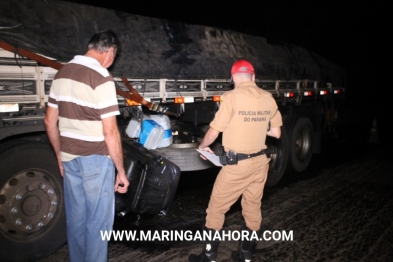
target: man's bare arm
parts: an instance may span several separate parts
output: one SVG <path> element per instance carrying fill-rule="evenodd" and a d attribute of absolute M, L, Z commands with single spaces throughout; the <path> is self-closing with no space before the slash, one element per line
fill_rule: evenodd
<path fill-rule="evenodd" d="M 205 135 L 200 145 L 199 144 L 199 149 L 202 150 L 209 151 L 207 152 L 213 153 L 213 152 L 209 147 L 217 138 L 220 132 L 210 127 L 206 134 Z"/>
<path fill-rule="evenodd" d="M 123 155 L 120 134 L 117 125 L 116 118 L 115 116 L 111 116 L 106 118 L 102 119 L 104 135 L 106 144 L 111 158 L 114 163 L 117 170 L 117 173 L 115 185 L 115 191 L 122 193 L 126 193 L 128 189 L 129 183 L 125 173 L 123 159 Z"/>
<path fill-rule="evenodd" d="M 50 142 L 55 152 L 58 163 L 59 169 L 62 176 L 64 175 L 63 167 L 60 154 L 60 135 L 58 125 L 58 110 L 59 109 L 48 106 L 46 111 L 46 115 L 44 121 L 46 129 L 47 134 Z"/>
<path fill-rule="evenodd" d="M 281 133 L 281 127 L 272 127 L 267 133 L 268 136 L 274 137 L 278 139 L 279 137 L 280 139 Z"/>

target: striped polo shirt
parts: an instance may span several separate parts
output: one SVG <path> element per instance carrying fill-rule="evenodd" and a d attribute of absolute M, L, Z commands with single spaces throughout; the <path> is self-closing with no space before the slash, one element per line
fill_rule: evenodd
<path fill-rule="evenodd" d="M 113 77 L 109 73 L 107 69 L 103 68 L 97 60 L 90 57 L 77 55 L 72 60 L 58 71 L 52 83 L 48 100 L 48 106 L 59 109 L 60 148 L 62 161 L 69 161 L 79 156 L 85 156 L 94 154 L 105 155 L 109 155 L 104 138 L 102 120 L 104 118 L 120 114 Z"/>

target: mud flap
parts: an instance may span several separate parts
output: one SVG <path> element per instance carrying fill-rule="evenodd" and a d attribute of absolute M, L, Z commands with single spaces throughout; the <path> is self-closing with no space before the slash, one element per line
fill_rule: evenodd
<path fill-rule="evenodd" d="M 148 150 L 138 143 L 134 142 L 123 142 L 124 165 L 130 184 L 127 194 L 122 194 L 116 193 L 115 209 L 116 213 L 125 213 L 129 212 L 142 215 L 150 215 L 157 214 L 161 211 L 167 209 L 171 204 L 176 192 L 181 171 L 179 167 L 167 159 Z"/>

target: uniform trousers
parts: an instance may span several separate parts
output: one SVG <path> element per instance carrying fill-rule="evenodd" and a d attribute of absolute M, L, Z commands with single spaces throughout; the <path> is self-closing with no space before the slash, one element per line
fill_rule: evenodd
<path fill-rule="evenodd" d="M 255 231 L 259 230 L 262 222 L 261 203 L 264 187 L 266 182 L 270 159 L 265 155 L 261 155 L 256 157 L 239 161 L 237 165 L 229 165 L 222 167 L 216 179 L 212 192 L 207 210 L 206 222 L 205 226 L 210 229 L 221 230 L 225 220 L 225 214 L 236 201 L 242 196 L 241 204 L 242 208 L 242 214 L 248 228 Z"/>
<path fill-rule="evenodd" d="M 71 262 L 87 261 L 96 262 L 104 262 L 108 261 L 108 241 L 101 238 L 101 231 L 108 230 L 112 230 L 114 219 L 114 194 L 115 168 L 113 162 L 109 157 L 101 155 L 80 156 L 70 161 L 63 162 L 64 172 L 64 191 L 67 234 L 67 243 Z"/>

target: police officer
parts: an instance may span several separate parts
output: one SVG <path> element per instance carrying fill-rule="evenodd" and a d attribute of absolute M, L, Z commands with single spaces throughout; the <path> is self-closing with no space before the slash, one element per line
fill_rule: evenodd
<path fill-rule="evenodd" d="M 265 143 L 267 135 L 277 138 L 281 136 L 282 119 L 276 103 L 271 94 L 256 86 L 254 68 L 248 60 L 238 60 L 232 65 L 231 73 L 235 86 L 234 90 L 227 92 L 223 95 L 219 110 L 216 112 L 214 120 L 210 123 L 210 127 L 198 149 L 214 153 L 209 147 L 216 139 L 221 131 L 223 132 L 222 141 L 225 151 L 222 156 L 228 165 L 223 166 L 216 179 L 207 209 L 206 223 L 202 229 L 208 234 L 214 234 L 222 229 L 225 218 L 225 214 L 241 195 L 242 214 L 246 223 L 242 226 L 242 230 L 247 230 L 250 234 L 256 232 L 260 236 L 262 218 L 261 211 L 261 201 L 269 167 L 269 160 L 264 151 L 266 147 Z M 216 261 L 219 241 L 205 240 L 202 253 L 198 255 L 194 254 L 189 255 L 189 261 Z M 232 257 L 239 261 L 250 261 L 256 246 L 256 240 L 240 239 L 238 252 L 234 252 Z"/>

